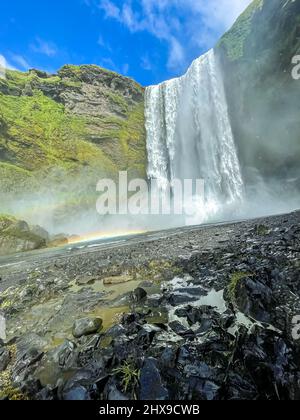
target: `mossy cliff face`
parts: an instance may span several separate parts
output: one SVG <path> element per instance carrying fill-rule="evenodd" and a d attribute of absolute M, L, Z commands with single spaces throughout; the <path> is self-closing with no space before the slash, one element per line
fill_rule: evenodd
<path fill-rule="evenodd" d="M 30 228 L 26 222 L 17 220 L 13 217 L 4 215 L 0 215 L 0 255 L 6 255 L 11 253 L 27 251 L 41 248 L 46 246 L 46 239 L 40 235 L 38 231 L 34 228 Z"/>
<path fill-rule="evenodd" d="M 255 0 L 238 20 L 230 31 L 223 36 L 216 48 L 222 63 L 229 107 L 234 133 L 240 156 L 241 162 L 246 180 L 254 183 L 258 174 L 265 180 L 277 178 L 286 180 L 299 179 L 300 141 L 300 82 L 292 79 L 292 57 L 300 53 L 300 0 Z"/>
<path fill-rule="evenodd" d="M 132 176 L 145 177 L 146 157 L 144 122 L 144 92 L 141 86 L 129 79 L 95 66 L 67 66 L 63 67 L 56 75 L 51 75 L 35 70 L 24 73 L 7 70 L 6 79 L 0 79 L 0 183 L 2 192 L 25 189 L 35 190 L 45 177 L 51 177 L 58 182 L 70 175 L 72 179 L 84 176 L 95 187 L 97 180 L 102 176 L 116 177 L 119 170 L 128 170 Z"/>

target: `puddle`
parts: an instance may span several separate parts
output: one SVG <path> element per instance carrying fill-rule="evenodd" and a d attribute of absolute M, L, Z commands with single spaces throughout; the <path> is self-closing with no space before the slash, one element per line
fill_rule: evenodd
<path fill-rule="evenodd" d="M 207 296 L 203 296 L 198 300 L 200 301 L 194 302 L 195 306 L 210 306 L 216 308 L 216 311 L 220 313 L 221 314 L 225 312 L 226 312 L 227 308 L 226 302 L 224 299 L 224 290 L 222 290 L 218 292 L 216 290 L 212 289 L 208 294 Z M 194 306 L 193 304 L 190 306 Z"/>
<path fill-rule="evenodd" d="M 113 285 L 104 285 L 102 279 L 91 284 L 83 285 L 77 285 L 75 281 L 71 283 L 66 295 L 62 295 L 41 304 L 36 305 L 22 313 L 18 317 L 8 321 L 7 330 L 8 339 L 31 332 L 37 333 L 48 341 L 47 350 L 61 345 L 66 339 L 73 340 L 72 330 L 73 324 L 76 319 L 88 317 L 100 317 L 103 321 L 103 332 L 119 322 L 122 315 L 131 311 L 129 302 L 126 296 L 141 284 L 141 280 L 135 280 Z M 99 302 L 96 301 L 96 306 L 92 306 L 91 309 L 86 308 L 80 301 L 80 294 L 85 289 L 90 289 L 92 292 L 99 293 Z M 155 309 L 149 317 L 149 322 L 154 323 L 166 322 L 168 318 L 166 313 Z M 150 295 L 159 291 L 160 285 L 152 284 L 144 289 Z M 79 297 L 76 307 L 76 298 L 70 303 L 66 297 L 74 295 Z"/>
<path fill-rule="evenodd" d="M 103 280 L 95 280 L 95 282 L 91 284 L 81 285 L 76 284 L 76 279 L 72 282 L 68 284 L 72 287 L 70 287 L 69 291 L 75 293 L 79 292 L 85 288 L 89 288 L 98 293 L 106 293 L 108 296 L 104 296 L 103 300 L 108 301 L 112 301 L 121 296 L 131 292 L 139 286 L 141 280 L 134 280 L 122 283 L 110 285 L 104 285 Z"/>
<path fill-rule="evenodd" d="M 206 296 L 202 296 L 199 300 L 186 303 L 179 305 L 174 308 L 169 306 L 169 315 L 168 313 L 169 322 L 178 321 L 187 328 L 196 329 L 198 328 L 198 325 L 190 327 L 187 320 L 183 318 L 178 317 L 175 313 L 177 309 L 184 308 L 187 306 L 198 308 L 202 306 L 210 306 L 214 308 L 217 312 L 221 314 L 225 313 L 227 309 L 227 305 L 224 296 L 224 290 L 217 292 L 216 290 L 212 289 Z M 241 325 L 245 326 L 249 331 L 256 325 L 262 328 L 278 332 L 281 332 L 273 326 L 268 324 L 264 324 L 260 322 L 250 318 L 241 312 L 236 312 L 236 318 L 234 326 L 229 329 L 228 328 L 228 332 L 235 335 Z M 193 287 L 193 285 L 189 282 L 187 278 L 181 279 L 176 277 L 169 285 L 169 290 L 180 290 L 180 288 Z"/>

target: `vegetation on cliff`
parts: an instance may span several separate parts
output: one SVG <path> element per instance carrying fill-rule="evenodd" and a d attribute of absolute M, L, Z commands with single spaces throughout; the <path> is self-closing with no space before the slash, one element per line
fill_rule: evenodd
<path fill-rule="evenodd" d="M 24 73 L 7 70 L 6 79 L 0 79 L 0 182 L 2 191 L 18 190 L 25 187 L 34 189 L 45 176 L 53 173 L 53 168 L 63 170 L 64 176 L 68 174 L 73 175 L 84 171 L 95 185 L 97 179 L 95 175 L 116 176 L 117 171 L 130 169 L 133 174 L 145 177 L 146 150 L 145 145 L 143 97 L 143 89 L 134 81 L 95 66 L 64 66 L 55 76 L 34 70 Z"/>

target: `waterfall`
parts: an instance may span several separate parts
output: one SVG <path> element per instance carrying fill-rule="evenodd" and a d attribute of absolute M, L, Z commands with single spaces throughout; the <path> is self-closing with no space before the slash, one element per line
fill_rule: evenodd
<path fill-rule="evenodd" d="M 145 108 L 148 161 L 148 177 L 157 179 L 163 190 L 171 180 L 178 179 L 203 179 L 205 184 L 205 199 L 198 210 L 204 222 L 215 213 L 219 212 L 230 206 L 231 211 L 242 201 L 244 192 L 243 181 L 229 117 L 224 87 L 221 73 L 213 49 L 193 62 L 186 74 L 182 77 L 168 81 L 156 86 L 151 86 L 146 89 Z"/>

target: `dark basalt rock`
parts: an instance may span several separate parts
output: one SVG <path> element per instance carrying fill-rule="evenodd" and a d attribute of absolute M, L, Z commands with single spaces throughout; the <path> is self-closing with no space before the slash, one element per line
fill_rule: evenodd
<path fill-rule="evenodd" d="M 187 337 L 193 338 L 195 337 L 195 333 L 190 329 L 188 329 L 182 325 L 179 321 L 174 321 L 170 323 L 169 322 L 169 327 L 177 334 L 180 336 L 188 338 Z"/>
<path fill-rule="evenodd" d="M 91 400 L 89 393 L 86 388 L 80 385 L 78 385 L 68 390 L 64 391 L 63 395 L 63 399 L 65 400 L 72 401 L 86 401 Z"/>
<path fill-rule="evenodd" d="M 9 350 L 4 347 L 0 347 L 0 372 L 4 371 L 7 367 L 10 361 L 10 354 Z"/>
<path fill-rule="evenodd" d="M 76 345 L 70 341 L 66 341 L 60 346 L 56 349 L 49 353 L 48 353 L 47 357 L 51 363 L 55 364 L 61 368 L 62 368 L 66 369 L 71 367 L 74 360 L 75 354 Z"/>
<path fill-rule="evenodd" d="M 140 288 L 135 289 L 133 293 L 133 300 L 138 303 L 146 299 L 147 295 L 147 293 L 143 288 L 139 287 Z"/>
<path fill-rule="evenodd" d="M 168 298 L 168 302 L 170 305 L 174 307 L 184 304 L 197 301 L 200 298 L 197 296 L 192 296 L 188 294 L 176 293 L 172 293 Z"/>
<path fill-rule="evenodd" d="M 107 330 L 106 335 L 112 338 L 116 338 L 121 336 L 125 334 L 126 333 L 126 329 L 121 325 L 116 325 Z"/>
<path fill-rule="evenodd" d="M 14 382 L 18 382 L 22 383 L 29 377 L 31 373 L 35 371 L 38 362 L 42 359 L 47 343 L 46 341 L 36 334 L 32 333 L 25 336 L 18 340 L 16 344 L 17 346 L 17 352 L 16 361 L 12 369 L 12 378 Z"/>
<path fill-rule="evenodd" d="M 128 401 L 129 399 L 127 396 L 118 390 L 115 384 L 112 384 L 108 386 L 107 395 L 107 399 L 110 401 Z"/>
<path fill-rule="evenodd" d="M 139 396 L 141 400 L 168 400 L 168 391 L 163 385 L 160 373 L 157 367 L 157 361 L 153 358 L 149 358 L 145 360 L 145 361 L 143 366 L 141 370 L 140 379 L 140 392 Z"/>
<path fill-rule="evenodd" d="M 274 302 L 273 298 L 272 291 L 268 286 L 259 281 L 255 280 L 251 278 L 247 278 L 244 280 L 239 282 L 236 289 L 235 294 L 235 301 L 237 306 L 240 311 L 246 315 L 251 317 L 258 321 L 268 323 L 271 321 L 271 316 L 272 308 L 274 308 Z"/>

